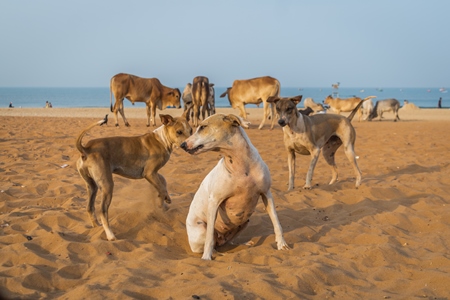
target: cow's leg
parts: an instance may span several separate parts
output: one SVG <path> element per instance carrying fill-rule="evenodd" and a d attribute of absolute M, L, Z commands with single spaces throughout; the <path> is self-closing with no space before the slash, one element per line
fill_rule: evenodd
<path fill-rule="evenodd" d="M 276 104 L 272 103 L 270 105 L 270 116 L 272 119 L 271 126 L 271 130 L 273 129 L 275 122 L 276 118 L 277 120 L 279 119 L 278 116 L 275 115 L 275 105 Z"/>
<path fill-rule="evenodd" d="M 151 106 L 148 104 L 146 104 L 146 111 L 147 119 L 146 126 L 148 127 L 150 126 L 151 118 Z"/>
<path fill-rule="evenodd" d="M 258 129 L 261 129 L 263 126 L 267 117 L 268 117 L 269 113 L 269 107 L 268 102 L 264 102 L 263 106 L 264 114 L 263 118 L 260 125 L 259 125 Z M 274 118 L 272 116 L 272 125 L 271 130 L 273 127 L 273 122 Z"/>
<path fill-rule="evenodd" d="M 197 127 L 198 126 L 199 112 L 200 114 L 199 109 L 199 108 L 198 104 L 194 102 L 193 109 L 193 121 L 194 127 Z"/>
<path fill-rule="evenodd" d="M 125 126 L 129 127 L 130 125 L 127 120 L 124 113 L 124 107 L 123 100 L 125 99 L 122 99 L 118 101 L 116 99 L 116 104 L 114 108 L 115 119 L 116 123 L 115 126 L 119 126 L 118 122 L 117 111 L 119 111 L 125 124 Z"/>
<path fill-rule="evenodd" d="M 150 107 L 148 103 L 147 106 L 147 127 L 151 126 L 150 125 L 151 122 L 153 126 L 156 127 L 156 118 L 155 120 L 156 114 L 156 105 L 150 103 Z"/>
<path fill-rule="evenodd" d="M 239 113 L 242 119 L 243 118 L 245 120 L 247 120 L 247 113 L 245 109 L 245 105 L 244 104 L 240 104 L 240 105 L 236 107 L 239 109 L 240 113 Z"/>
<path fill-rule="evenodd" d="M 208 104 L 206 101 L 202 106 L 202 119 L 204 120 L 205 118 L 208 106 Z"/>

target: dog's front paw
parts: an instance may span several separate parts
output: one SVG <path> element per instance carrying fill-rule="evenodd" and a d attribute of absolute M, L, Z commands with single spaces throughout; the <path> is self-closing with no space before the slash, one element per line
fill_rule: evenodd
<path fill-rule="evenodd" d="M 312 189 L 312 186 L 310 185 L 306 185 L 306 183 L 303 187 L 303 189 L 307 189 L 308 190 Z"/>
<path fill-rule="evenodd" d="M 203 254 L 202 259 L 203 260 L 212 260 L 212 255 L 208 254 Z"/>
<path fill-rule="evenodd" d="M 289 250 L 291 249 L 288 244 L 284 241 L 284 238 L 283 240 L 277 243 L 277 246 L 278 250 Z"/>

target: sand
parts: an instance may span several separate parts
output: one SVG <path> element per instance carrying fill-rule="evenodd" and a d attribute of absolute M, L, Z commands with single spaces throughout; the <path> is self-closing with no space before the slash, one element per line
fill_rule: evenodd
<path fill-rule="evenodd" d="M 312 190 L 302 190 L 309 161 L 308 156 L 297 156 L 296 189 L 287 193 L 288 170 L 281 128 L 256 130 L 263 109 L 250 109 L 251 128 L 246 131 L 271 171 L 273 192 L 285 238 L 292 250 L 276 251 L 272 223 L 260 202 L 246 230 L 232 244 L 219 248 L 214 261 L 203 261 L 200 254 L 191 253 L 187 240 L 185 221 L 190 202 L 200 183 L 220 157 L 218 153 L 207 153 L 193 157 L 177 148 L 161 172 L 166 179 L 173 202 L 167 211 L 161 211 L 155 206 L 154 191 L 145 180 L 131 180 L 116 176 L 113 200 L 109 211 L 111 225 L 118 241 L 108 242 L 102 227 L 91 228 L 86 211 L 86 189 L 75 167 L 79 155 L 74 146 L 74 141 L 80 130 L 108 113 L 108 108 L 74 109 L 0 109 L 0 293 L 7 299 L 336 299 L 448 299 L 450 278 L 450 142 L 448 131 L 450 127 L 450 109 L 400 110 L 401 122 L 392 122 L 393 115 L 386 112 L 384 121 L 360 122 L 352 121 L 357 133 L 356 151 L 363 178 L 361 188 L 355 189 L 353 171 L 341 148 L 335 155 L 341 178 L 336 184 L 328 185 L 331 174 L 322 156 L 316 167 Z M 85 139 L 117 135 L 138 135 L 147 132 L 143 108 L 129 108 L 126 112 L 132 127 L 114 128 L 113 117 L 107 127 L 95 127 Z M 172 109 L 161 112 L 179 116 L 182 110 Z M 218 112 L 238 113 L 232 109 L 218 109 Z M 251 239 L 253 246 L 243 245 Z"/>

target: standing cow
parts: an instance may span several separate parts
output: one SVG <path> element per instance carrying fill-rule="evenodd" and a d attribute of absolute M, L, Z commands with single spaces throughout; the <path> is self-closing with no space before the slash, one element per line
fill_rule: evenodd
<path fill-rule="evenodd" d="M 270 115 L 272 119 L 271 129 L 273 129 L 275 120 L 274 113 L 274 107 L 271 103 L 269 112 L 269 104 L 267 100 L 270 96 L 279 97 L 280 89 L 280 84 L 278 80 L 268 76 L 245 80 L 235 80 L 231 88 L 227 88 L 226 92 L 220 95 L 221 98 L 228 94 L 229 101 L 232 107 L 239 110 L 241 118 L 247 119 L 247 113 L 245 109 L 245 104 L 259 104 L 263 101 L 264 113 L 264 117 L 258 129 L 262 128 L 266 119 Z"/>
<path fill-rule="evenodd" d="M 184 89 L 181 97 L 183 101 L 184 105 L 184 109 L 187 120 L 189 121 L 190 117 L 190 115 L 194 113 L 191 112 L 193 108 L 192 95 L 192 83 L 187 83 Z M 210 82 L 209 87 L 209 96 L 207 102 L 206 110 L 208 116 L 215 114 L 215 93 L 214 84 Z"/>
<path fill-rule="evenodd" d="M 146 102 L 147 122 L 147 126 L 150 126 L 151 121 L 153 126 L 156 126 L 156 122 L 155 118 L 156 114 L 156 108 L 161 110 L 169 106 L 180 108 L 180 98 L 181 94 L 178 88 L 173 89 L 162 85 L 157 78 L 142 78 L 131 74 L 119 73 L 111 78 L 110 83 L 110 98 L 111 112 L 114 112 L 115 120 L 115 125 L 118 126 L 117 112 L 119 111 L 123 119 L 126 126 L 130 126 L 124 114 L 123 100 L 126 98 L 134 104 L 136 102 Z M 114 94 L 115 100 L 114 107 L 112 104 L 112 93 Z"/>
<path fill-rule="evenodd" d="M 194 112 L 193 119 L 193 124 L 196 128 L 198 126 L 198 122 L 200 111 L 200 107 L 202 112 L 202 118 L 205 119 L 205 117 L 207 106 L 207 101 L 209 97 L 209 79 L 204 76 L 198 76 L 193 79 L 192 90 L 193 114 Z"/>
<path fill-rule="evenodd" d="M 395 116 L 394 121 L 395 122 L 400 119 L 398 115 L 398 111 L 400 107 L 400 102 L 396 99 L 392 98 L 390 99 L 380 100 L 376 102 L 375 106 L 373 109 L 372 113 L 369 115 L 368 120 L 370 121 L 375 118 L 379 116 L 379 121 L 381 121 L 383 113 L 386 112 L 392 111 L 393 112 Z"/>

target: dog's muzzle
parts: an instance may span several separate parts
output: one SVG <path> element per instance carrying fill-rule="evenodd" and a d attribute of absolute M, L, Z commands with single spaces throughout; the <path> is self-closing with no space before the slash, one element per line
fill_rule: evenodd
<path fill-rule="evenodd" d="M 281 127 L 283 127 L 287 125 L 286 121 L 284 119 L 280 119 L 279 118 L 278 123 Z"/>
<path fill-rule="evenodd" d="M 180 146 L 181 148 L 190 154 L 195 154 L 199 149 L 203 148 L 203 145 L 199 145 L 198 147 L 191 149 L 189 149 L 186 142 L 183 142 Z"/>

